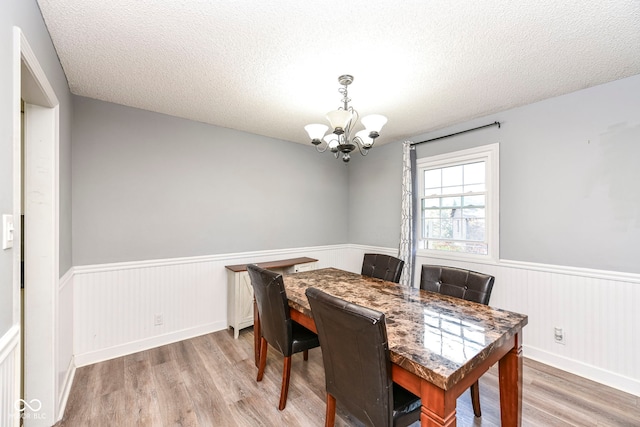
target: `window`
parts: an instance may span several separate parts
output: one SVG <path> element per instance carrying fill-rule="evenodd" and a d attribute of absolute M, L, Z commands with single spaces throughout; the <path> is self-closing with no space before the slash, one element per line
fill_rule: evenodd
<path fill-rule="evenodd" d="M 418 199 L 419 212 L 418 231 L 418 247 L 421 252 L 457 257 L 476 257 L 497 259 L 498 255 L 498 144 L 490 145 L 421 159 L 417 161 L 419 186 Z"/>

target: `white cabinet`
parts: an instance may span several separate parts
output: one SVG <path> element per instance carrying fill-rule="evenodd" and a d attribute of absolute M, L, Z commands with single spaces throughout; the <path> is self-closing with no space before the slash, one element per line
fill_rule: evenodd
<path fill-rule="evenodd" d="M 227 299 L 228 325 L 234 329 L 234 338 L 237 339 L 240 329 L 253 325 L 253 290 L 249 276 L 246 268 L 246 264 L 226 266 L 228 279 Z M 317 268 L 317 260 L 312 258 L 303 257 L 298 258 L 274 261 L 262 263 L 258 263 L 259 266 L 282 274 L 287 274 L 305 271 L 313 270 Z"/>
<path fill-rule="evenodd" d="M 228 325 L 234 328 L 234 338 L 238 339 L 239 330 L 253 324 L 253 291 L 249 275 L 247 271 L 235 272 L 228 270 L 228 290 L 227 306 L 228 316 Z"/>

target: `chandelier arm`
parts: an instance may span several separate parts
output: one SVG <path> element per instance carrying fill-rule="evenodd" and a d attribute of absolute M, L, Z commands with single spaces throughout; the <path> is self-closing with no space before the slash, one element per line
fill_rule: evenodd
<path fill-rule="evenodd" d="M 328 143 L 327 145 L 326 143 L 324 149 L 322 149 L 319 147 L 323 144 L 320 144 L 315 146 L 317 151 L 320 153 L 324 153 L 329 147 Z"/>
<path fill-rule="evenodd" d="M 362 156 L 366 156 L 371 148 L 372 148 L 375 142 L 370 145 L 366 148 L 364 148 L 365 146 L 364 142 L 359 136 L 355 136 L 352 141 L 356 143 L 355 145 L 357 146 L 359 151 Z"/>

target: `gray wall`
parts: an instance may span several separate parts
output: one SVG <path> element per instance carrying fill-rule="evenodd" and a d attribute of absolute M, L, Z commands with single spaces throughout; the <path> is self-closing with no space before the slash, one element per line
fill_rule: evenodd
<path fill-rule="evenodd" d="M 420 141 L 497 121 L 502 122 L 502 128 L 493 127 L 418 146 L 418 158 L 496 142 L 500 142 L 500 255 L 502 259 L 625 272 L 640 273 L 640 166 L 640 75 L 517 108 L 412 138 L 413 142 Z M 396 247 L 399 242 L 387 228 L 398 218 L 395 206 L 381 206 L 377 197 L 382 194 L 391 199 L 398 198 L 401 169 L 384 168 L 377 162 L 362 162 L 350 172 L 353 191 L 366 185 L 366 179 L 385 172 L 389 180 L 386 184 L 376 179 L 378 191 L 367 190 L 360 203 L 357 216 L 352 210 L 350 217 L 350 242 Z M 400 142 L 391 144 L 386 154 L 394 162 L 402 156 Z M 386 230 L 382 233 L 371 234 L 367 230 Z M 375 211 L 375 215 L 363 216 L 368 210 Z"/>
<path fill-rule="evenodd" d="M 64 275 L 72 267 L 71 248 L 71 178 L 70 167 L 71 145 L 70 137 L 71 107 L 71 97 L 66 80 L 35 0 L 3 0 L 0 10 L 0 213 L 12 213 L 13 209 L 13 107 L 12 103 L 13 73 L 13 25 L 21 28 L 55 92 L 60 104 L 60 234 L 59 261 L 60 275 Z M 12 264 L 13 250 L 0 250 L 0 337 L 9 329 L 12 323 Z"/>
<path fill-rule="evenodd" d="M 400 143 L 375 146 L 364 158 L 355 153 L 348 166 L 349 170 L 349 243 L 397 248 L 399 244 L 401 213 L 402 155 L 402 147 Z"/>
<path fill-rule="evenodd" d="M 205 255 L 347 243 L 347 199 L 348 195 L 347 168 L 327 154 L 318 154 L 313 147 L 287 142 L 81 97 L 74 97 L 73 154 L 73 263 L 79 265 Z"/>

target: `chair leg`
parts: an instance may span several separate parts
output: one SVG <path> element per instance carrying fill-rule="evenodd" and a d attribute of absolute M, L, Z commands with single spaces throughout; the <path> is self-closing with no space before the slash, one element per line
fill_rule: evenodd
<path fill-rule="evenodd" d="M 283 410 L 286 405 L 288 392 L 290 375 L 291 369 L 291 356 L 285 356 L 284 359 L 283 375 L 282 382 L 282 386 L 280 400 L 278 409 Z"/>
<path fill-rule="evenodd" d="M 336 399 L 331 394 L 327 393 L 326 400 L 326 414 L 325 427 L 334 427 L 335 421 L 336 403 Z"/>
<path fill-rule="evenodd" d="M 303 353 L 303 360 L 306 361 L 308 360 L 308 350 L 304 350 Z"/>
<path fill-rule="evenodd" d="M 268 347 L 268 343 L 264 337 L 261 337 L 260 346 L 260 352 L 259 369 L 257 377 L 258 382 L 262 381 L 264 371 L 266 364 L 266 360 Z"/>
<path fill-rule="evenodd" d="M 477 381 L 473 384 L 472 384 L 470 389 L 471 393 L 471 398 L 474 414 L 477 417 L 481 417 L 480 399 L 479 392 L 479 382 Z"/>

